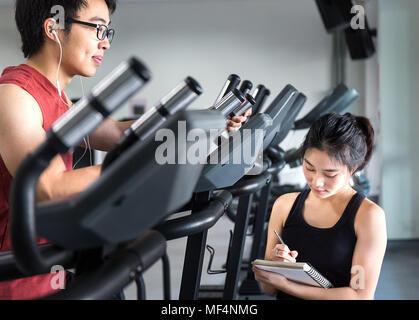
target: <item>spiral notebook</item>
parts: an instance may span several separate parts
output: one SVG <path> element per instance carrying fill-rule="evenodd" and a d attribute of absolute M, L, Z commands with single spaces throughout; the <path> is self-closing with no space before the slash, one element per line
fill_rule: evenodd
<path fill-rule="evenodd" d="M 332 288 L 333 286 L 331 282 L 317 271 L 315 268 L 308 263 L 300 262 L 293 263 L 289 262 L 284 262 L 264 260 L 257 259 L 251 263 L 256 267 L 267 271 L 279 273 L 284 276 L 288 279 L 300 283 L 310 285 L 318 287 L 328 288 Z"/>

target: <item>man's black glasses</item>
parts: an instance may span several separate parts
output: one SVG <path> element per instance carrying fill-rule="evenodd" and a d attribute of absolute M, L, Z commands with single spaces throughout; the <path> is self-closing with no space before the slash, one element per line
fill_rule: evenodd
<path fill-rule="evenodd" d="M 107 36 L 109 43 L 112 43 L 112 41 L 114 37 L 115 31 L 114 29 L 110 29 L 105 25 L 101 24 L 97 24 L 85 22 L 73 19 L 68 19 L 71 21 L 70 22 L 88 26 L 96 28 L 97 32 L 97 38 L 101 41 L 103 41 Z"/>

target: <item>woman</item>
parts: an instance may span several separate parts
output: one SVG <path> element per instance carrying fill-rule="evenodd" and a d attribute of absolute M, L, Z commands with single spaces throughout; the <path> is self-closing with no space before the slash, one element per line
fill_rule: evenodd
<path fill-rule="evenodd" d="M 276 295 L 278 299 L 373 299 L 387 243 L 385 216 L 382 209 L 363 195 L 356 192 L 348 183 L 354 173 L 365 168 L 372 156 L 374 144 L 374 131 L 368 119 L 364 117 L 357 117 L 348 113 L 344 115 L 328 114 L 316 121 L 309 130 L 302 147 L 303 163 L 303 171 L 309 187 L 300 193 L 291 193 L 283 195 L 277 199 L 273 207 L 269 223 L 265 259 L 290 262 L 304 262 L 308 262 L 333 283 L 334 288 L 326 289 L 301 284 L 288 280 L 280 274 L 269 272 L 253 267 L 255 278 L 260 282 L 265 293 L 269 295 Z M 280 244 L 273 230 L 281 234 L 285 244 Z"/>

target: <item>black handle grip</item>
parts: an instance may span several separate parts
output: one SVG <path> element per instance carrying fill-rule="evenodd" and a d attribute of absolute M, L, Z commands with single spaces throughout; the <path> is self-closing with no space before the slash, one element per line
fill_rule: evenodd
<path fill-rule="evenodd" d="M 246 98 L 245 102 L 244 102 L 238 107 L 230 114 L 230 117 L 237 116 L 244 114 L 248 109 L 253 107 L 255 103 L 255 99 L 249 94 L 246 94 L 245 98 Z"/>
<path fill-rule="evenodd" d="M 239 91 L 241 91 L 243 95 L 247 95 L 245 94 L 249 93 L 253 86 L 252 82 L 251 82 L 248 80 L 244 80 L 241 85 L 239 89 Z"/>
<path fill-rule="evenodd" d="M 240 77 L 236 74 L 231 74 L 226 81 L 222 89 L 214 103 L 214 106 L 218 104 L 222 99 L 222 98 L 230 92 L 234 90 L 239 84 L 241 80 Z"/>
<path fill-rule="evenodd" d="M 270 94 L 270 90 L 266 88 L 266 87 L 262 85 L 258 85 L 254 95 L 255 103 L 254 107 L 253 108 L 253 114 L 255 114 L 261 112 L 262 107 L 265 102 L 269 96 Z"/>

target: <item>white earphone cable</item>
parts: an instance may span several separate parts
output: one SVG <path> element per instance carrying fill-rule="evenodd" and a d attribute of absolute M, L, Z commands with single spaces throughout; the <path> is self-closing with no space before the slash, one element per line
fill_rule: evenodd
<path fill-rule="evenodd" d="M 89 148 L 89 152 L 90 166 L 92 166 L 93 165 L 92 160 L 92 152 L 90 144 L 89 136 L 87 136 L 87 147 Z M 82 76 L 79 76 L 82 92 L 82 97 L 85 97 L 85 92 L 83 83 L 82 78 Z M 86 144 L 86 139 L 85 142 Z"/>
<path fill-rule="evenodd" d="M 65 102 L 62 97 L 60 84 L 58 79 L 59 75 L 60 68 L 62 63 L 62 56 L 63 52 L 61 43 L 56 32 L 54 30 L 53 34 L 54 34 L 57 41 L 60 49 L 60 53 L 59 62 L 56 75 L 56 85 L 59 97 L 62 102 L 70 109 L 70 105 Z M 87 142 L 85 137 L 83 140 L 85 144 L 85 149 L 82 155 L 73 166 L 72 169 L 74 169 L 84 156 L 86 153 L 89 148 L 90 164 L 92 167 L 92 153 L 90 145 L 89 136 L 87 136 Z M 83 98 L 84 96 L 84 89 L 82 81 L 80 76 L 82 91 Z"/>

